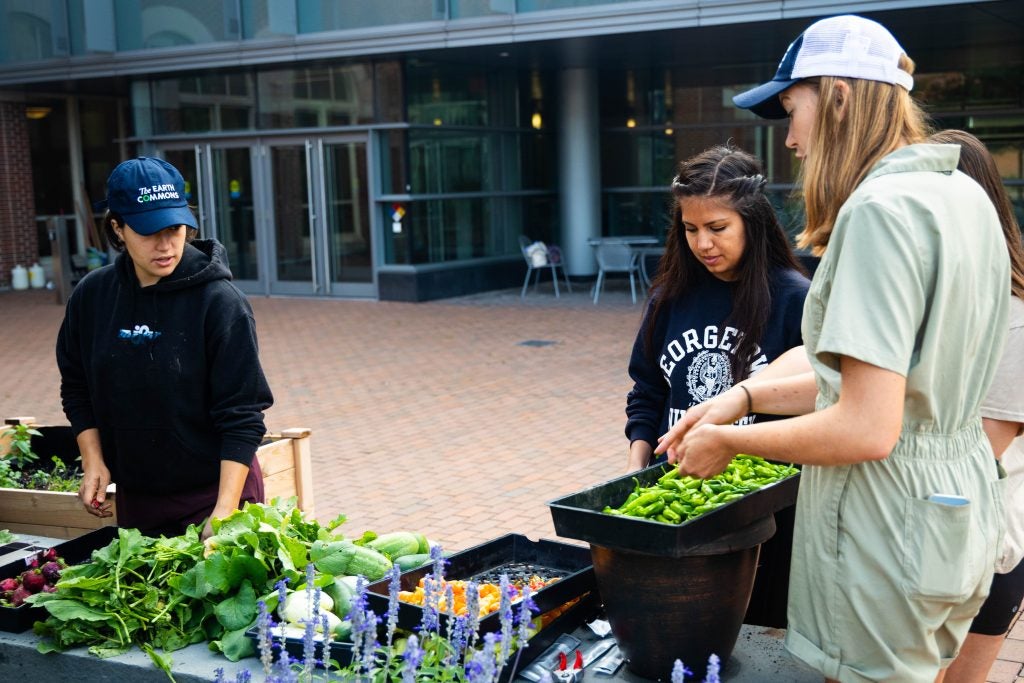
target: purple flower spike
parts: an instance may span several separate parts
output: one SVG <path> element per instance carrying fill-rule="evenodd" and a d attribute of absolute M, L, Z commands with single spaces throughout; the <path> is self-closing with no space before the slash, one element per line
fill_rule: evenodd
<path fill-rule="evenodd" d="M 676 659 L 671 674 L 671 683 L 683 683 L 687 675 L 692 675 L 692 671 L 688 670 L 679 659 Z"/>
<path fill-rule="evenodd" d="M 399 606 L 399 601 L 398 596 L 400 589 L 400 580 L 401 570 L 398 565 L 393 565 L 390 571 L 389 592 L 389 597 L 387 613 L 387 645 L 389 649 L 393 642 L 394 633 L 397 627 L 397 621 Z"/>
<path fill-rule="evenodd" d="M 269 674 L 274 661 L 273 652 L 272 637 L 271 633 L 273 626 L 273 621 L 267 609 L 266 604 L 263 600 L 257 602 L 258 610 L 257 622 L 258 642 L 258 648 L 261 664 L 265 674 Z"/>
<path fill-rule="evenodd" d="M 215 671 L 215 676 L 214 683 L 224 683 L 225 681 L 224 675 L 224 671 L 223 667 L 218 667 Z"/>
<path fill-rule="evenodd" d="M 278 616 L 280 619 L 284 608 L 284 604 L 287 596 L 287 585 L 289 580 L 288 577 L 284 577 L 276 583 L 276 587 L 278 594 L 278 603 L 277 608 Z"/>
<path fill-rule="evenodd" d="M 444 566 L 446 562 L 443 555 L 443 548 L 438 544 L 432 544 L 430 550 L 430 556 L 433 563 L 432 573 L 436 580 L 441 581 L 444 576 Z"/>
<path fill-rule="evenodd" d="M 712 653 L 709 657 L 708 661 L 707 672 L 705 683 L 720 683 L 720 659 L 716 654 Z"/>
<path fill-rule="evenodd" d="M 419 647 L 418 638 L 414 635 L 410 635 L 407 641 L 406 648 L 403 658 L 402 683 L 414 683 L 416 679 L 416 674 L 424 656 L 424 651 Z"/>
<path fill-rule="evenodd" d="M 476 581 L 471 581 L 466 585 L 467 603 L 467 613 L 468 621 L 466 629 L 468 637 L 468 646 L 474 646 L 478 637 L 479 619 L 479 586 Z"/>
<path fill-rule="evenodd" d="M 524 586 L 519 611 L 517 617 L 517 651 L 513 671 L 517 670 L 522 651 L 528 646 L 528 642 L 530 637 L 530 627 L 532 623 L 532 611 L 539 611 L 531 597 L 532 589 L 528 586 Z"/>
<path fill-rule="evenodd" d="M 428 575 L 424 580 L 424 606 L 423 615 L 421 621 L 421 632 L 425 634 L 428 633 L 437 633 L 439 630 L 439 617 L 438 608 L 441 588 L 441 584 L 439 580 L 435 580 L 432 576 Z"/>
<path fill-rule="evenodd" d="M 497 636 L 493 633 L 489 633 L 484 636 L 485 646 L 475 654 L 466 668 L 467 683 L 491 683 L 495 680 L 496 664 L 494 656 Z"/>
<path fill-rule="evenodd" d="M 500 592 L 499 614 L 501 626 L 501 645 L 498 660 L 498 667 L 502 668 L 509 658 L 513 628 L 513 618 L 512 599 L 516 589 L 512 586 L 506 573 L 502 573 L 499 580 Z"/>

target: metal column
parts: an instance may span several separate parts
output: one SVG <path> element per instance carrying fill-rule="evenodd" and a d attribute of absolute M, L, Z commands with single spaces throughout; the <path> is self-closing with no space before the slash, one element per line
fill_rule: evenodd
<path fill-rule="evenodd" d="M 601 235 L 601 214 L 600 207 L 601 191 L 597 75 L 595 70 L 590 68 L 568 68 L 560 72 L 559 168 L 561 240 L 569 276 L 587 276 L 596 274 L 596 267 L 593 252 L 587 240 Z"/>

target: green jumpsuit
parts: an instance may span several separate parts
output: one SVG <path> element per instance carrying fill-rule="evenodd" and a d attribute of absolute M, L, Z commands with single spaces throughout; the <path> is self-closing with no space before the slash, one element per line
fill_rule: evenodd
<path fill-rule="evenodd" d="M 802 332 L 818 386 L 817 410 L 835 404 L 841 391 L 840 356 L 850 357 L 906 376 L 902 431 L 888 458 L 845 466 L 804 466 L 797 503 L 786 646 L 793 655 L 831 678 L 849 683 L 864 681 L 930 681 L 955 656 L 973 618 L 987 594 L 1004 523 L 997 469 L 980 421 L 979 408 L 994 375 L 1006 335 L 1009 288 L 1008 256 L 998 217 L 982 188 L 956 169 L 958 146 L 917 144 L 903 147 L 881 159 L 842 207 L 806 300 Z M 927 500 L 933 493 L 965 496 L 969 503 L 957 507 Z"/>

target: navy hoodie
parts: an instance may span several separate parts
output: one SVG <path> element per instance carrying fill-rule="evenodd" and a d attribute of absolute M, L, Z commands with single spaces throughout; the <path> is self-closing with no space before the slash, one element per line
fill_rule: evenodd
<path fill-rule="evenodd" d="M 99 430 L 104 459 L 116 483 L 127 490 L 155 494 L 183 492 L 218 481 L 222 458 L 249 465 L 265 433 L 263 411 L 274 402 L 259 361 L 254 319 L 247 299 L 232 283 L 223 246 L 214 240 L 197 240 L 185 245 L 182 259 L 172 274 L 149 287 L 140 288 L 130 256 L 122 252 L 112 264 L 89 273 L 72 291 L 56 346 L 64 411 L 76 435 L 91 427 Z"/>
<path fill-rule="evenodd" d="M 633 348 L 628 371 L 635 384 L 627 397 L 627 421 L 625 432 L 630 441 L 641 439 L 655 446 L 658 437 L 669 429 L 687 409 L 727 390 L 735 383 L 730 361 L 740 335 L 745 333 L 726 322 L 731 313 L 735 283 L 725 282 L 707 273 L 702 273 L 698 283 L 680 298 L 665 305 L 656 321 L 651 320 L 656 293 L 652 297 Z M 770 279 L 771 311 L 749 373 L 754 374 L 787 350 L 802 344 L 801 325 L 803 305 L 809 286 L 807 278 L 794 270 L 775 270 Z M 652 340 L 654 350 L 649 353 L 645 344 L 647 326 L 654 324 Z M 749 416 L 740 422 L 753 422 L 757 416 Z"/>

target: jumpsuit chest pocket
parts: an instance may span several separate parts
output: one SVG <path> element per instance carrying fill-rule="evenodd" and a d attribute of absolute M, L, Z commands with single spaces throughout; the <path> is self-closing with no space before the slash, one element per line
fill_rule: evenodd
<path fill-rule="evenodd" d="M 973 593 L 986 570 L 985 558 L 989 556 L 989 540 L 977 524 L 974 512 L 975 504 L 951 505 L 923 499 L 909 498 L 906 502 L 904 536 L 904 590 L 909 597 L 917 599 L 960 602 L 966 599 Z"/>

